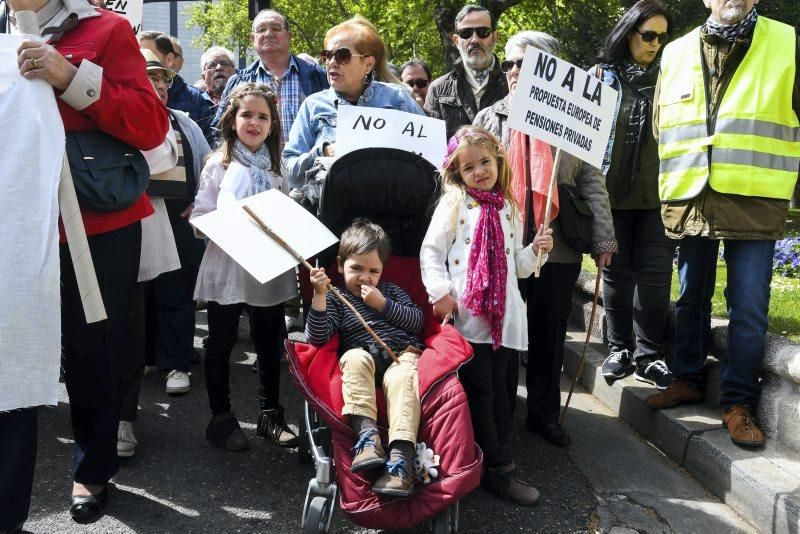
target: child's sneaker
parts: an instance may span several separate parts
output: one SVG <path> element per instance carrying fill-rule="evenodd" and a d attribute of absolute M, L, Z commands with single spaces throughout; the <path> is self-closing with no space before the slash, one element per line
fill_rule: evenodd
<path fill-rule="evenodd" d="M 386 462 L 386 470 L 382 476 L 376 481 L 372 488 L 373 493 L 378 495 L 405 498 L 409 497 L 413 492 L 414 488 L 413 479 L 406 469 L 404 460 L 399 460 L 396 462 Z"/>
<path fill-rule="evenodd" d="M 383 465 L 387 460 L 386 454 L 381 444 L 380 437 L 376 431 L 368 431 L 361 434 L 360 437 L 353 450 L 355 454 L 351 467 L 351 472 L 356 473 L 372 469 Z"/>

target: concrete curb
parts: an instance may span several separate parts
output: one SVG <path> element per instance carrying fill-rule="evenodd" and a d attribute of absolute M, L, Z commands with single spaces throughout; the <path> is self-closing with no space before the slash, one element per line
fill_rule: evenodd
<path fill-rule="evenodd" d="M 629 377 L 609 385 L 600 373 L 606 349 L 595 337 L 587 350 L 585 365 L 581 373 L 580 382 L 585 388 L 667 456 L 685 469 L 718 498 L 739 513 L 763 532 L 794 534 L 800 533 L 800 464 L 797 453 L 775 440 L 769 438 L 765 449 L 752 451 L 739 448 L 730 441 L 727 431 L 722 427 L 720 408 L 707 404 L 680 407 L 654 412 L 643 401 L 656 390 Z M 586 336 L 585 331 L 568 332 L 565 348 L 564 372 L 571 377 L 575 376 Z M 569 415 L 565 422 L 569 426 Z"/>

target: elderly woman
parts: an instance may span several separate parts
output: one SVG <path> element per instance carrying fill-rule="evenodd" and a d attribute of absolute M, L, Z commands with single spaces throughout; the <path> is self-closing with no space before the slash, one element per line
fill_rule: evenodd
<path fill-rule="evenodd" d="M 538 278 L 531 277 L 520 284 L 527 303 L 529 348 L 526 382 L 528 395 L 526 427 L 554 445 L 567 446 L 571 438 L 558 422 L 560 403 L 560 379 L 567 322 L 571 311 L 572 291 L 580 272 L 582 255 L 567 245 L 558 223 L 554 223 L 554 246 Z M 514 163 L 529 157 L 551 158 L 555 150 L 540 142 L 526 142 L 524 134 L 508 128 L 507 119 L 516 88 L 526 46 L 533 46 L 555 56 L 559 54 L 559 45 L 556 39 L 546 33 L 527 31 L 511 36 L 505 47 L 506 60 L 500 64 L 509 84 L 509 95 L 489 108 L 483 110 L 475 117 L 474 124 L 487 128 L 502 141 L 507 150 L 514 174 L 512 181 L 522 186 L 514 187 L 515 191 L 525 191 L 525 174 L 523 165 Z M 607 265 L 617 248 L 606 189 L 602 175 L 598 169 L 562 151 L 557 183 L 574 186 L 592 211 L 594 218 L 592 233 L 592 254 L 600 269 Z M 531 237 L 536 233 L 530 227 L 534 217 L 531 207 L 525 205 L 524 196 L 519 200 Z M 540 153 L 528 155 L 527 144 L 533 150 L 544 145 Z"/>
<path fill-rule="evenodd" d="M 394 109 L 422 115 L 423 112 L 409 92 L 400 86 L 401 82 L 389 71 L 385 45 L 373 25 L 363 17 L 357 16 L 332 28 L 327 32 L 321 57 L 326 66 L 330 88 L 310 96 L 302 103 L 282 155 L 289 172 L 289 185 L 293 188 L 301 187 L 304 183 L 305 172 L 311 167 L 317 157 L 335 155 L 337 106 L 348 105 Z"/>
<path fill-rule="evenodd" d="M 653 138 L 651 123 L 653 95 L 660 68 L 660 52 L 667 39 L 671 23 L 669 14 L 659 0 L 641 0 L 628 10 L 611 30 L 604 43 L 594 74 L 618 91 L 615 121 L 603 166 L 620 251 L 603 273 L 603 298 L 606 314 L 609 354 L 602 367 L 602 374 L 608 379 L 619 379 L 633 372 L 636 379 L 664 390 L 671 382 L 672 376 L 663 360 L 662 344 L 669 307 L 672 265 L 676 242 L 666 237 L 661 217 L 658 189 L 659 159 L 657 141 Z"/>

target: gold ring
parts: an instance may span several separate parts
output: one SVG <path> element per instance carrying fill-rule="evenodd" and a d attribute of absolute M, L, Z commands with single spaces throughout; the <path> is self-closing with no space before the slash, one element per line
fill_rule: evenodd
<path fill-rule="evenodd" d="M 32 58 L 32 64 L 35 69 L 37 69 L 39 68 L 38 59 L 40 58 Z"/>

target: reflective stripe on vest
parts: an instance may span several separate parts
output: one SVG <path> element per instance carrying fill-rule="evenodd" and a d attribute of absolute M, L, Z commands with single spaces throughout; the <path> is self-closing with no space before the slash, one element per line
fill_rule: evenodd
<path fill-rule="evenodd" d="M 752 43 L 730 82 L 720 103 L 713 132 L 707 120 L 707 102 L 699 28 L 667 46 L 663 52 L 659 106 L 659 155 L 661 160 L 659 190 L 662 202 L 694 198 L 709 184 L 711 188 L 722 193 L 781 199 L 791 198 L 800 165 L 800 123 L 792 108 L 792 92 L 795 82 L 795 55 L 785 53 L 796 48 L 796 35 L 790 26 L 759 16 Z"/>

